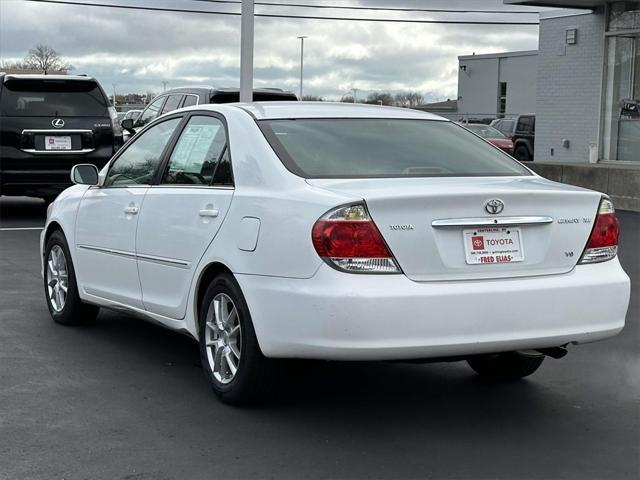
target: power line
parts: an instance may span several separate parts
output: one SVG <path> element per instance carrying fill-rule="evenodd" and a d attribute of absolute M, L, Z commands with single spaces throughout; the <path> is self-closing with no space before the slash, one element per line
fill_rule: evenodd
<path fill-rule="evenodd" d="M 538 14 L 540 11 L 506 10 L 484 10 L 462 9 L 448 9 L 426 8 L 396 7 L 355 6 L 339 5 L 324 5 L 322 4 L 314 5 L 295 3 L 288 3 L 266 2 L 256 1 L 254 5 L 282 7 L 310 8 L 319 9 L 333 9 L 354 10 L 377 11 L 419 12 L 448 13 L 469 13 L 492 14 Z M 201 2 L 221 4 L 241 4 L 240 0 L 192 0 L 197 2 Z"/>
<path fill-rule="evenodd" d="M 428 24 L 449 24 L 472 25 L 508 25 L 512 26 L 539 25 L 539 22 L 507 22 L 485 21 L 430 20 L 393 19 L 383 18 L 338 17 L 336 17 L 277 14 L 270 14 L 260 13 L 255 15 L 256 17 L 275 18 L 303 19 L 345 21 L 374 22 L 399 23 Z M 230 12 L 183 9 L 158 7 L 123 5 L 79 2 L 66 0 L 25 0 L 24 1 L 49 4 L 56 4 L 97 7 L 136 10 L 168 12 L 181 13 L 194 13 L 216 15 L 240 16 L 240 12 Z"/>

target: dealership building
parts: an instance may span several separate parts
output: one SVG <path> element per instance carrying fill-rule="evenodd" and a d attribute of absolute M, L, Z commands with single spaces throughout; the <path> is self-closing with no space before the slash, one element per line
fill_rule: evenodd
<path fill-rule="evenodd" d="M 508 4 L 561 8 L 540 13 L 540 24 L 535 111 L 536 117 L 535 168 L 546 176 L 571 183 L 592 187 L 609 193 L 621 208 L 640 210 L 640 1 L 568 0 L 503 0 Z"/>

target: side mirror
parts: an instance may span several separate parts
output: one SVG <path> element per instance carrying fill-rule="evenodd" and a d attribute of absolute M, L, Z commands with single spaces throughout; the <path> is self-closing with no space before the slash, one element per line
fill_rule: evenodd
<path fill-rule="evenodd" d="M 131 133 L 135 133 L 134 126 L 134 121 L 131 117 L 126 119 L 122 120 L 121 124 L 122 128 L 130 132 Z"/>
<path fill-rule="evenodd" d="M 99 177 L 98 170 L 96 166 L 92 164 L 80 164 L 73 166 L 71 172 L 71 179 L 74 184 L 87 185 L 94 186 L 98 185 L 99 181 Z"/>

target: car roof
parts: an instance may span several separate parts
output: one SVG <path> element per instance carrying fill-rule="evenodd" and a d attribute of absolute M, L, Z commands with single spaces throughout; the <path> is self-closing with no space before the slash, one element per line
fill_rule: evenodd
<path fill-rule="evenodd" d="M 411 109 L 362 104 L 323 102 L 284 102 L 274 101 L 272 102 L 260 102 L 227 104 L 244 110 L 258 120 L 271 119 L 302 118 L 386 118 L 449 121 L 448 119 L 426 112 Z M 206 108 L 208 105 L 201 105 L 200 108 Z"/>
<path fill-rule="evenodd" d="M 207 94 L 224 93 L 234 93 L 239 92 L 239 88 L 227 88 L 204 85 L 196 85 L 192 86 L 175 87 L 167 90 L 157 96 L 163 95 L 181 93 L 183 94 L 188 93 Z M 259 88 L 254 90 L 255 93 L 268 93 L 287 94 L 296 95 L 292 92 L 277 88 Z"/>

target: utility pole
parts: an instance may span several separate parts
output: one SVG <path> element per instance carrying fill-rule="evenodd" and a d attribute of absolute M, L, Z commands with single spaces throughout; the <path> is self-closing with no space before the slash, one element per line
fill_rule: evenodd
<path fill-rule="evenodd" d="M 242 0 L 241 11 L 241 37 L 240 72 L 240 102 L 253 102 L 253 65 L 254 43 L 254 0 Z"/>
<path fill-rule="evenodd" d="M 304 60 L 304 42 L 305 38 L 308 38 L 308 36 L 299 36 L 296 38 L 300 39 L 300 77 L 299 96 L 299 100 L 302 100 L 303 96 L 303 82 Z"/>
<path fill-rule="evenodd" d="M 166 87 L 169 82 L 167 81 L 162 81 L 163 87 L 163 92 L 166 91 Z"/>

